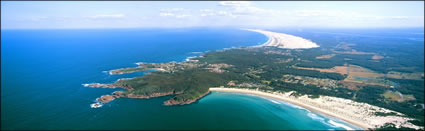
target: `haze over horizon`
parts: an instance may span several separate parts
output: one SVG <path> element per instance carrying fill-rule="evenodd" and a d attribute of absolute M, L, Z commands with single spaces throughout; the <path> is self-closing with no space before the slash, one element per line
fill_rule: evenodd
<path fill-rule="evenodd" d="M 74 2 L 68 1 L 55 1 L 23 2 L 1 1 L 1 29 L 75 29 L 98 28 L 170 28 L 201 27 L 268 28 L 285 27 L 306 28 L 310 27 L 329 28 L 424 28 L 424 2 L 420 1 L 414 2 L 410 1 L 406 2 L 396 1 L 387 2 L 367 1 L 361 2 L 339 1 L 316 2 L 310 1 L 292 2 L 294 1 L 277 1 L 269 2 L 255 1 L 251 2 L 245 1 L 207 1 L 203 2 L 197 1 L 191 1 L 167 2 L 163 1 L 155 2 L 150 1 L 126 2 L 105 1 L 101 2 L 83 1 Z"/>

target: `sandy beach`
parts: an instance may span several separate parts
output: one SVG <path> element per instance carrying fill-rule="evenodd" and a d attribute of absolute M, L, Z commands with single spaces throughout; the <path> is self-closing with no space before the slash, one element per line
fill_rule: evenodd
<path fill-rule="evenodd" d="M 261 33 L 269 38 L 267 42 L 258 46 L 272 46 L 280 48 L 293 49 L 302 49 L 315 48 L 319 47 L 319 45 L 311 41 L 312 40 L 305 39 L 301 37 L 291 35 L 282 33 L 267 31 L 256 29 L 242 29 L 245 30 Z"/>
<path fill-rule="evenodd" d="M 403 114 L 397 112 L 364 103 L 355 102 L 350 100 L 340 98 L 325 96 L 321 96 L 315 99 L 309 98 L 306 95 L 298 97 L 290 96 L 291 92 L 280 93 L 276 92 L 267 92 L 251 89 L 225 88 L 210 88 L 210 91 L 230 92 L 251 94 L 266 97 L 278 99 L 287 102 L 300 106 L 309 110 L 340 119 L 364 129 L 373 129 L 383 125 L 386 123 L 392 123 L 399 127 L 401 126 L 413 128 L 418 129 L 423 129 L 423 127 L 419 127 L 407 122 L 411 118 L 407 118 L 398 116 L 376 116 L 374 112 L 394 112 L 398 114 Z"/>

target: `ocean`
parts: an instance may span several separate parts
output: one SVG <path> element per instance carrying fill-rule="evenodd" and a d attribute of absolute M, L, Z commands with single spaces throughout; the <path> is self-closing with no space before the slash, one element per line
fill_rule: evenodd
<path fill-rule="evenodd" d="M 267 41 L 266 37 L 258 33 L 234 29 L 206 29 L 192 28 L 190 29 L 98 29 L 76 30 L 1 30 L 1 129 L 304 129 L 318 129 L 323 130 L 344 128 L 333 125 L 332 123 L 341 123 L 355 129 L 359 128 L 339 120 L 318 114 L 278 100 L 243 94 L 218 92 L 213 92 L 193 104 L 181 106 L 163 106 L 162 102 L 172 96 L 149 99 L 136 99 L 120 98 L 95 109 L 90 107 L 97 97 L 108 94 L 120 89 L 107 89 L 82 87 L 83 83 L 112 83 L 121 78 L 130 78 L 142 75 L 146 72 L 142 72 L 120 75 L 110 75 L 104 71 L 120 68 L 137 66 L 135 62 L 157 62 L 184 61 L 187 57 L 196 56 L 201 52 L 233 47 L 258 45 Z"/>

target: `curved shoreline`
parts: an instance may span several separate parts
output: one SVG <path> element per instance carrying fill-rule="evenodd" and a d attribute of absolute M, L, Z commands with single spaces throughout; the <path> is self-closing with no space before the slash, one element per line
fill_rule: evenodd
<path fill-rule="evenodd" d="M 271 46 L 279 48 L 292 49 L 303 49 L 316 48 L 320 47 L 318 44 L 310 40 L 297 36 L 287 34 L 283 33 L 267 31 L 258 29 L 242 29 L 240 30 L 245 30 L 260 33 L 268 37 L 268 41 L 260 45 L 255 46 L 253 47 Z"/>
<path fill-rule="evenodd" d="M 239 89 L 231 88 L 210 88 L 210 91 L 226 92 L 230 92 L 248 94 L 257 95 L 259 96 L 272 98 L 280 100 L 284 102 L 286 102 L 300 106 L 308 110 L 310 110 L 316 112 L 317 112 L 326 116 L 330 116 L 344 121 L 351 124 L 361 128 L 364 130 L 372 128 L 374 128 L 362 122 L 358 122 L 358 121 L 347 118 L 341 115 L 339 115 L 330 111 L 324 110 L 317 107 L 312 106 L 307 104 L 302 103 L 302 102 L 283 97 L 279 95 L 274 94 L 256 90 Z"/>

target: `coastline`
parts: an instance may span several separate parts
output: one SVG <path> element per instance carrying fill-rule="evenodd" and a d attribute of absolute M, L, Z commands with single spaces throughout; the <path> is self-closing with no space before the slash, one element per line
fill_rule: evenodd
<path fill-rule="evenodd" d="M 289 49 L 303 49 L 316 48 L 320 47 L 318 44 L 310 40 L 300 37 L 283 33 L 267 31 L 259 29 L 240 29 L 243 30 L 250 31 L 260 33 L 268 37 L 268 41 L 260 45 L 254 46 L 253 47 L 273 46 L 273 47 Z"/>
<path fill-rule="evenodd" d="M 380 107 L 350 100 L 346 99 L 328 96 L 321 96 L 318 98 L 310 98 L 306 95 L 296 97 L 291 95 L 295 91 L 285 92 L 281 92 L 263 91 L 256 89 L 227 88 L 212 87 L 209 91 L 214 91 L 229 92 L 250 94 L 277 99 L 286 102 L 297 105 L 306 109 L 317 112 L 321 114 L 339 119 L 356 126 L 365 130 L 375 129 L 385 125 L 388 123 L 394 124 L 396 128 L 405 127 L 412 128 L 418 130 L 423 130 L 423 127 L 417 126 L 408 121 L 415 120 L 407 117 L 406 118 L 404 114 L 394 111 Z M 381 116 L 383 115 L 376 115 L 376 113 L 393 113 L 396 115 Z"/>
<path fill-rule="evenodd" d="M 369 125 L 362 122 L 350 119 L 346 117 L 332 112 L 327 110 L 321 109 L 321 108 L 310 105 L 303 103 L 300 101 L 295 100 L 288 97 L 284 97 L 280 95 L 274 94 L 256 90 L 241 89 L 231 88 L 210 88 L 210 91 L 227 92 L 241 93 L 246 94 L 250 94 L 277 99 L 282 101 L 297 105 L 307 109 L 308 110 L 314 111 L 325 115 L 337 118 L 354 125 L 359 127 L 365 130 L 374 127 L 369 126 Z"/>
<path fill-rule="evenodd" d="M 422 129 L 419 127 L 407 122 L 410 119 L 403 117 L 398 117 L 394 116 L 388 117 L 377 116 L 374 114 L 377 112 L 390 113 L 395 112 L 390 110 L 384 109 L 369 105 L 365 103 L 360 103 L 346 99 L 339 98 L 326 96 L 321 96 L 320 100 L 308 98 L 305 96 L 300 97 L 301 99 L 288 95 L 288 93 L 291 94 L 291 92 L 277 93 L 279 92 L 264 91 L 244 89 L 228 88 L 210 88 L 210 91 L 232 92 L 250 94 L 266 97 L 278 99 L 282 101 L 294 104 L 300 106 L 304 108 L 321 114 L 339 119 L 356 126 L 365 130 L 370 129 L 378 128 L 386 123 L 394 123 L 398 127 L 408 125 L 405 127 L 409 127 L 417 129 Z M 299 43 L 314 43 L 305 39 L 301 39 L 290 37 L 286 34 L 271 32 L 260 30 L 247 30 L 261 33 L 269 39 L 263 44 L 252 47 L 273 46 L 280 48 L 294 49 L 305 48 L 315 48 L 319 47 L 318 45 L 298 46 L 292 45 L 288 46 L 284 41 L 285 39 L 289 39 L 293 41 L 299 41 Z M 163 105 L 178 105 L 189 104 L 194 102 L 201 98 L 209 92 L 201 96 L 188 102 L 165 101 Z M 190 61 L 197 62 L 196 60 L 192 60 L 192 58 L 203 57 L 203 54 L 197 56 L 188 56 L 183 62 L 188 62 Z M 162 71 L 165 69 L 159 68 L 154 68 L 155 71 Z M 396 112 L 395 113 L 400 116 L 404 114 Z M 373 109 L 373 111 L 369 111 L 365 109 Z M 379 109 L 375 113 L 374 109 Z M 141 65 L 141 62 L 135 64 Z M 114 99 L 108 99 L 109 102 Z M 341 104 L 337 106 L 335 103 Z M 87 86 L 87 83 L 82 85 Z M 142 98 L 140 97 L 132 97 L 135 98 Z M 331 104 L 326 103 L 331 101 Z M 354 106 L 349 104 L 354 103 Z M 344 129 L 351 130 L 346 128 Z M 236 47 L 232 47 L 231 49 Z M 145 98 L 144 96 L 141 97 Z M 340 107 L 345 106 L 347 107 Z"/>

